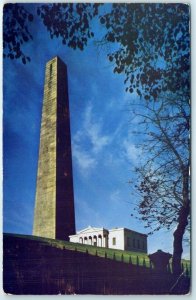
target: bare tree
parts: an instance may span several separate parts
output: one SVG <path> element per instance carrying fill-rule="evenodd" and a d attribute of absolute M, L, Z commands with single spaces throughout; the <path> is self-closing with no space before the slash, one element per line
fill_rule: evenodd
<path fill-rule="evenodd" d="M 176 275 L 181 272 L 181 256 L 183 251 L 182 244 L 183 237 L 190 219 L 190 178 L 189 174 L 190 162 L 190 149 L 189 130 L 190 108 L 189 103 L 185 97 L 180 92 L 175 94 L 166 94 L 160 97 L 158 102 L 148 102 L 136 107 L 135 113 L 139 121 L 141 133 L 144 138 L 139 146 L 142 150 L 142 160 L 136 170 L 138 177 L 138 182 L 134 187 L 139 191 L 141 198 L 137 211 L 140 215 L 138 218 L 146 222 L 146 227 L 151 229 L 150 233 L 160 230 L 161 228 L 174 229 L 173 256 L 173 271 Z"/>

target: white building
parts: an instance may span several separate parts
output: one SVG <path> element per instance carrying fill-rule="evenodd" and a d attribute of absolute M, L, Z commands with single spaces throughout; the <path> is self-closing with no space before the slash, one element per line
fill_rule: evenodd
<path fill-rule="evenodd" d="M 71 242 L 92 245 L 100 247 L 104 247 L 108 248 L 117 249 L 147 253 L 147 235 L 125 228 L 116 228 L 109 230 L 102 228 L 97 228 L 89 226 L 88 228 L 82 230 L 77 232 L 77 234 L 69 236 Z"/>
<path fill-rule="evenodd" d="M 97 228 L 89 226 L 89 227 L 80 231 L 78 231 L 76 235 L 71 235 L 69 236 L 70 242 L 86 244 L 91 245 L 108 248 L 108 237 L 109 233 L 107 229 L 101 228 Z"/>
<path fill-rule="evenodd" d="M 115 249 L 119 249 L 129 251 L 134 251 L 138 252 L 147 253 L 147 235 L 125 228 L 117 228 L 109 230 L 109 248 Z"/>

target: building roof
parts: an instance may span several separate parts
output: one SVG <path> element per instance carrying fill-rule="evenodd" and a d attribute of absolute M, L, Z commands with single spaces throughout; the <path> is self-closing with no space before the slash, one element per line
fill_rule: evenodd
<path fill-rule="evenodd" d="M 120 231 L 124 230 L 129 232 L 132 233 L 138 234 L 143 236 L 147 236 L 147 234 L 139 233 L 141 232 L 134 231 L 130 229 L 121 227 L 122 228 L 115 227 L 117 228 L 109 229 L 109 230 L 104 228 L 104 227 L 99 228 L 90 226 L 87 226 L 89 227 L 83 229 L 79 231 L 74 235 L 69 235 L 72 236 L 76 236 L 80 234 L 87 234 L 100 231 L 108 231 L 106 232 Z"/>
<path fill-rule="evenodd" d="M 143 236 L 147 236 L 147 234 L 142 233 L 126 228 L 122 228 L 124 227 L 120 228 L 116 227 L 117 228 L 113 228 L 109 230 L 109 232 L 114 231 L 119 231 L 124 230 L 129 232 L 132 233 L 138 234 Z"/>
<path fill-rule="evenodd" d="M 100 228 L 89 226 L 88 227 L 79 231 L 76 232 L 78 233 L 74 234 L 77 235 L 81 234 L 85 233 L 84 234 L 96 232 L 97 230 L 97 232 L 100 231 L 107 231 L 108 233 L 108 230 L 102 227 Z M 74 236 L 74 235 L 70 235 L 70 236 Z"/>

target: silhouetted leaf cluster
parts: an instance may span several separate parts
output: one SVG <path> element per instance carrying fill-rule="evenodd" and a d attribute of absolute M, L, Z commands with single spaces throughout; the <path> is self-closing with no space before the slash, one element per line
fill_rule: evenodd
<path fill-rule="evenodd" d="M 183 88 L 188 94 L 190 90 L 190 80 L 189 76 L 190 64 L 190 48 L 189 19 L 189 6 L 181 4 L 124 4 L 113 4 L 111 12 L 100 17 L 100 22 L 105 25 L 107 32 L 105 38 L 106 42 L 115 43 L 119 45 L 118 49 L 108 55 L 109 60 L 115 64 L 114 73 L 125 73 L 126 77 L 125 82 L 127 86 L 126 90 L 132 93 L 135 92 L 140 96 L 144 95 L 145 100 L 155 99 L 156 100 L 161 92 L 171 91 L 174 92 L 179 89 Z"/>
<path fill-rule="evenodd" d="M 87 43 L 88 39 L 92 38 L 95 35 L 91 29 L 91 20 L 98 15 L 99 6 L 103 4 L 89 3 L 58 3 L 54 4 L 44 4 L 37 7 L 37 14 L 42 20 L 50 34 L 51 38 L 58 37 L 62 39 L 62 43 L 71 48 L 83 50 Z M 24 64 L 28 61 L 30 61 L 30 57 L 23 52 L 23 44 L 27 42 L 33 38 L 29 30 L 29 22 L 32 22 L 35 16 L 28 12 L 22 4 L 6 4 L 4 7 L 4 20 L 3 25 L 4 31 L 3 38 L 4 58 L 16 59 L 21 58 Z"/>
<path fill-rule="evenodd" d="M 58 3 L 54 4 L 44 4 L 37 9 L 37 14 L 42 18 L 43 22 L 47 29 L 50 33 L 51 38 L 57 37 L 56 38 L 60 37 L 62 39 L 62 43 L 68 45 L 70 48 L 83 50 L 87 43 L 88 39 L 93 37 L 94 35 L 91 29 L 91 21 L 98 13 L 98 7 L 102 4 L 82 3 Z"/>
<path fill-rule="evenodd" d="M 26 10 L 23 5 L 15 4 L 4 4 L 3 25 L 4 29 L 3 34 L 3 57 L 13 59 L 21 59 L 24 65 L 28 61 L 30 61 L 30 57 L 25 55 L 22 49 L 22 45 L 33 39 L 33 38 L 28 29 L 29 23 L 33 21 L 33 15 Z"/>
<path fill-rule="evenodd" d="M 106 43 L 114 43 L 117 50 L 108 52 L 108 59 L 114 63 L 114 72 L 118 74 L 125 74 L 125 80 L 126 90 L 131 93 L 135 92 L 146 100 L 157 100 L 161 93 L 170 91 L 175 92 L 176 90 L 183 89 L 183 93 L 190 97 L 190 48 L 189 19 L 189 6 L 182 4 L 144 4 L 112 3 L 110 11 L 106 13 L 99 10 L 101 4 L 91 3 L 55 3 L 51 4 L 43 4 L 37 7 L 37 15 L 41 18 L 49 33 L 51 38 L 61 38 L 62 43 L 73 49 L 78 49 L 83 50 L 89 40 L 95 36 L 92 30 L 92 20 L 99 15 L 99 21 L 106 29 L 102 39 Z M 28 22 L 33 22 L 33 17 L 22 5 L 14 4 L 8 4 L 4 6 L 4 56 L 12 59 L 22 57 L 23 63 L 30 59 L 22 52 L 22 44 L 29 41 L 32 37 L 28 28 Z"/>

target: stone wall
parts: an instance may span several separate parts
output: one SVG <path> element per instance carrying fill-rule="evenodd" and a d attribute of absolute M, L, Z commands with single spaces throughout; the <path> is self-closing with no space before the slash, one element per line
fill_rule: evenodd
<path fill-rule="evenodd" d="M 142 266 L 122 262 L 80 252 L 75 250 L 59 249 L 34 240 L 28 240 L 17 238 L 10 236 L 4 236 L 3 248 L 3 288 L 5 293 L 22 295 L 25 294 L 41 294 L 45 295 L 56 294 L 92 294 L 123 295 L 134 294 L 138 295 L 143 294 L 186 294 L 190 292 L 190 277 L 185 275 L 180 276 L 180 280 L 174 276 L 169 272 L 163 274 L 159 273 L 152 269 Z"/>

